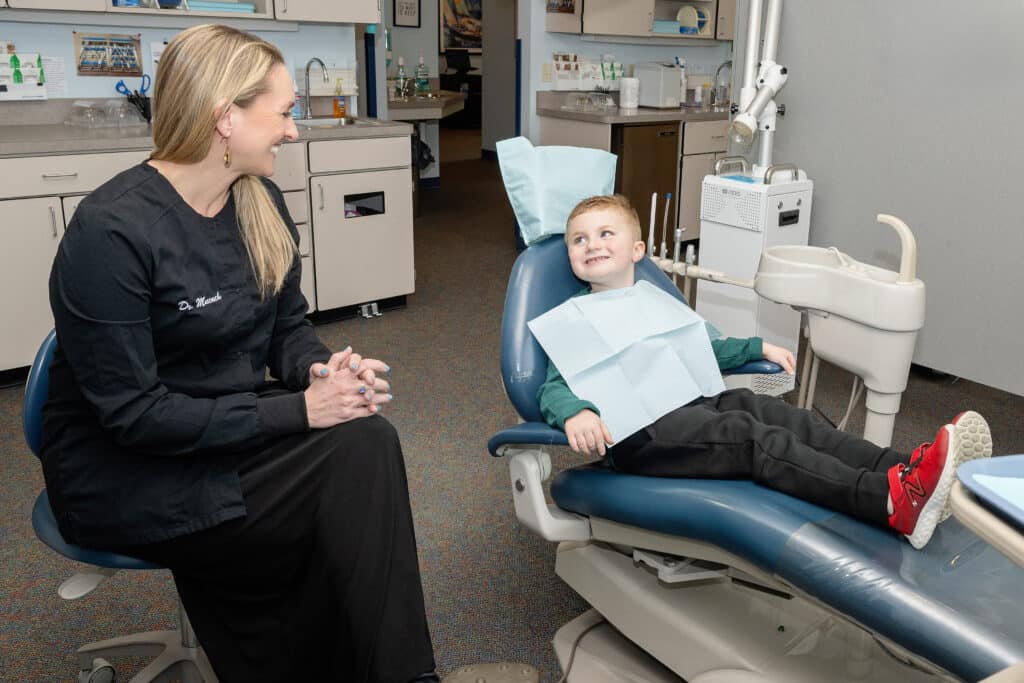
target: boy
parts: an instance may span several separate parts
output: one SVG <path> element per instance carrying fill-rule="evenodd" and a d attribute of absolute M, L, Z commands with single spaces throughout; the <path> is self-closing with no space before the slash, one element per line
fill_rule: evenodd
<path fill-rule="evenodd" d="M 574 395 L 553 363 L 549 363 L 546 380 L 536 395 L 546 422 L 566 432 L 572 450 L 588 456 L 606 455 L 614 470 L 641 475 L 704 478 L 749 478 L 763 485 L 858 518 L 890 527 L 905 535 L 916 549 L 926 546 L 937 524 L 950 515 L 947 500 L 956 467 L 965 460 L 991 456 L 991 435 L 983 416 L 969 410 L 938 430 L 933 443 L 923 443 L 908 456 L 835 429 L 808 411 L 795 408 L 781 400 L 740 389 L 700 398 L 672 411 L 606 450 L 612 439 L 597 406 Z M 569 261 L 574 274 L 589 285 L 581 294 L 634 286 L 634 265 L 645 255 L 638 216 L 626 197 L 615 195 L 588 198 L 578 204 L 568 217 L 566 236 Z M 712 340 L 712 347 L 720 369 L 733 368 L 753 360 L 767 359 L 794 373 L 794 354 L 757 338 Z"/>

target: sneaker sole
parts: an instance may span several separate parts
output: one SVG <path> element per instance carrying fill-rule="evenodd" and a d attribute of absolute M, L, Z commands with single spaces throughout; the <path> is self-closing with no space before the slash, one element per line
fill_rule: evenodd
<path fill-rule="evenodd" d="M 915 549 L 921 549 L 929 542 L 937 525 L 942 519 L 943 512 L 948 502 L 949 495 L 955 476 L 957 462 L 960 458 L 958 443 L 954 438 L 955 427 L 950 424 L 944 427 L 948 432 L 948 451 L 942 473 L 933 493 L 929 498 L 919 516 L 913 532 L 904 535 Z"/>
<path fill-rule="evenodd" d="M 978 412 L 968 411 L 959 415 L 953 427 L 951 444 L 955 443 L 957 456 L 954 465 L 954 469 L 966 462 L 977 459 L 991 457 L 992 453 L 992 439 L 988 423 Z M 939 522 L 943 521 L 949 517 L 952 512 L 950 503 L 947 499 Z"/>

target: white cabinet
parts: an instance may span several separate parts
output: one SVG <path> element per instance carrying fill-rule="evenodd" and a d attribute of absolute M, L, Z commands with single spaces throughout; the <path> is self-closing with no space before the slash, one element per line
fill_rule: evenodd
<path fill-rule="evenodd" d="M 53 326 L 48 293 L 48 277 L 58 244 L 64 230 L 60 198 L 55 197 L 0 201 L 0 213 L 3 217 L 1 232 L 5 247 L 0 252 L 0 315 L 4 323 L 4 331 L 0 343 L 0 370 L 30 365 L 37 349 L 46 334 Z"/>
<path fill-rule="evenodd" d="M 685 123 L 684 129 L 678 210 L 678 226 L 685 229 L 683 236 L 684 241 L 698 239 L 700 235 L 700 206 L 702 181 L 705 176 L 713 173 L 716 160 L 725 153 L 727 146 L 727 133 L 729 122 L 724 120 Z"/>
<path fill-rule="evenodd" d="M 411 169 L 406 168 L 319 176 L 310 179 L 317 302 L 320 310 L 371 302 L 412 293 L 414 289 L 412 186 Z"/>
<path fill-rule="evenodd" d="M 274 14 L 278 20 L 338 23 L 379 23 L 381 18 L 379 0 L 274 0 Z"/>
<path fill-rule="evenodd" d="M 61 10 L 76 11 L 92 11 L 101 12 L 106 10 L 107 6 L 107 0 L 7 0 L 7 6 L 11 8 L 24 9 Z"/>

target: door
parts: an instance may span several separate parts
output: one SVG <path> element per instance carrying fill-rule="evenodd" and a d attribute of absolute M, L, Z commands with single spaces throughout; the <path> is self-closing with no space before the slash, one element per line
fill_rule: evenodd
<path fill-rule="evenodd" d="M 407 168 L 390 170 L 319 176 L 310 179 L 314 252 L 313 257 L 317 307 L 320 311 L 412 293 L 414 289 L 413 234 L 411 171 Z"/>
<path fill-rule="evenodd" d="M 277 19 L 292 21 L 307 21 L 331 23 L 371 23 L 375 24 L 380 22 L 380 13 L 379 0 L 274 0 L 274 14 Z"/>
<path fill-rule="evenodd" d="M 53 325 L 48 292 L 48 277 L 60 238 L 64 234 L 60 200 L 56 197 L 41 198 L 0 201 L 0 214 L 4 217 L 2 230 L 6 246 L 0 253 L 0 319 L 4 319 L 4 332 L 0 337 L 0 371 L 30 365 L 40 344 Z"/>

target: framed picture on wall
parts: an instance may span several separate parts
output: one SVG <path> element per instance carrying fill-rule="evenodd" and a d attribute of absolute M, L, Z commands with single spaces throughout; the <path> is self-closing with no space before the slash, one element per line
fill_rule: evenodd
<path fill-rule="evenodd" d="M 393 0 L 393 9 L 394 25 L 397 27 L 407 27 L 418 28 L 421 26 L 420 13 L 420 0 Z"/>
<path fill-rule="evenodd" d="M 482 0 L 439 0 L 439 52 L 444 53 L 447 48 L 466 48 L 471 53 L 480 54 L 482 46 Z"/>

